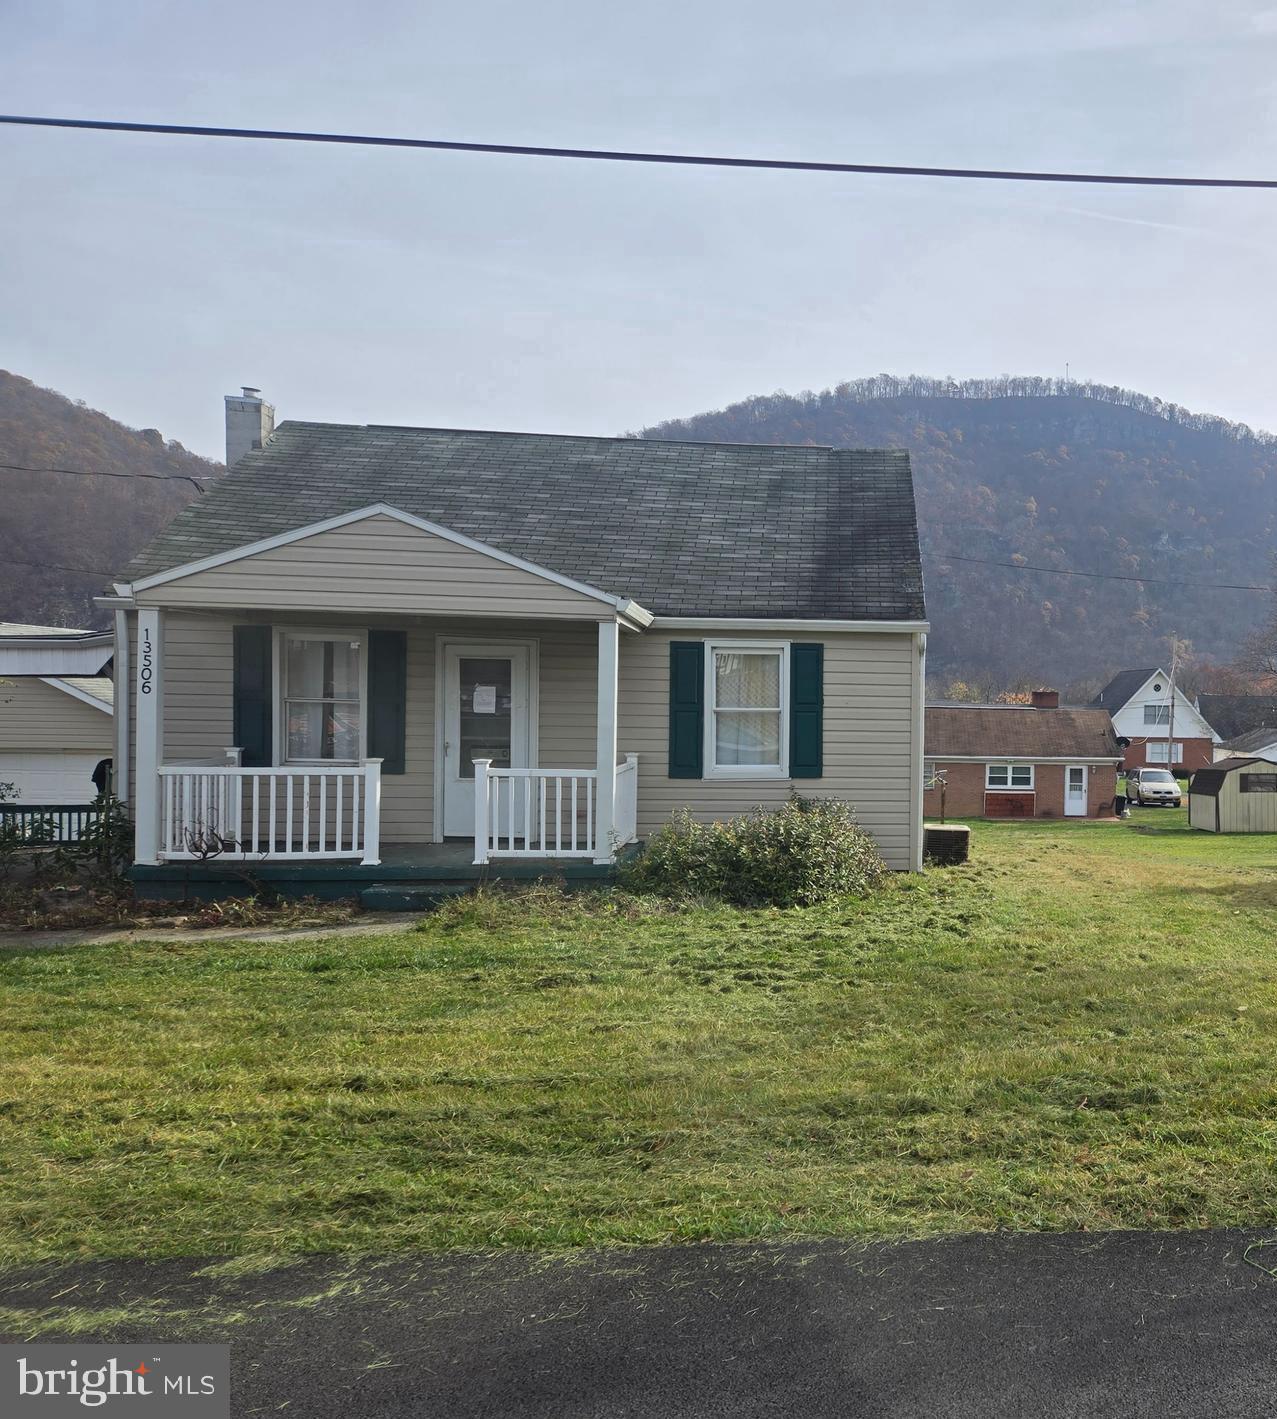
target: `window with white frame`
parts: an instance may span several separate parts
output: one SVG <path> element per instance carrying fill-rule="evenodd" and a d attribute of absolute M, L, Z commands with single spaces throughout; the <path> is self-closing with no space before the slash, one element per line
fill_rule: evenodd
<path fill-rule="evenodd" d="M 1146 746 L 1146 759 L 1149 764 L 1183 763 L 1183 744 L 1179 742 L 1169 745 L 1164 741 L 1149 741 Z M 1173 759 L 1168 756 L 1168 750 L 1173 752 Z"/>
<path fill-rule="evenodd" d="M 1147 704 L 1143 706 L 1145 726 L 1152 726 L 1169 725 L 1171 716 L 1171 706 L 1167 704 Z"/>
<path fill-rule="evenodd" d="M 281 636 L 282 705 L 284 762 L 293 763 L 359 762 L 362 751 L 364 646 L 362 637 L 311 632 L 284 632 Z"/>
<path fill-rule="evenodd" d="M 986 788 L 1016 791 L 1031 791 L 1034 787 L 1034 766 L 1030 764 L 997 764 L 991 763 L 986 766 Z"/>
<path fill-rule="evenodd" d="M 788 745 L 787 722 L 788 646 L 781 644 L 751 643 L 710 644 L 707 648 L 706 774 L 733 777 L 780 775 L 787 773 Z"/>

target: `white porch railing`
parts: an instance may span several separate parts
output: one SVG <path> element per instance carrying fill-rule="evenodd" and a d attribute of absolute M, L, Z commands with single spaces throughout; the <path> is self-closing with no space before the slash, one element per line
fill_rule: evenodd
<path fill-rule="evenodd" d="M 595 769 L 493 768 L 488 760 L 475 760 L 475 864 L 482 864 L 494 859 L 525 858 L 595 859 L 600 855 L 597 830 L 598 774 Z M 613 847 L 635 840 L 637 787 L 637 755 L 631 755 L 616 770 L 616 803 Z"/>
<path fill-rule="evenodd" d="M 379 863 L 381 759 L 372 759 L 361 765 L 303 766 L 268 768 L 190 764 L 160 766 L 160 851 L 162 860 L 329 860 L 354 858 L 369 866 Z"/>
<path fill-rule="evenodd" d="M 637 836 L 637 810 L 638 758 L 637 754 L 628 754 L 623 764 L 617 766 L 615 781 L 614 826 L 616 848 L 635 841 Z"/>

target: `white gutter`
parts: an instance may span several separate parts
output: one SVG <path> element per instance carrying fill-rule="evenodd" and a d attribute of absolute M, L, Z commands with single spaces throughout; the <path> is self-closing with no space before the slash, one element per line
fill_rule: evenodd
<path fill-rule="evenodd" d="M 1005 764 L 1029 763 L 1044 764 L 1121 763 L 1123 758 L 1106 755 L 1080 754 L 1068 756 L 1045 756 L 1028 753 L 1016 755 L 956 755 L 927 750 L 924 758 L 935 763 L 982 763 Z"/>
<path fill-rule="evenodd" d="M 929 631 L 929 622 L 925 620 L 903 621 L 848 620 L 844 619 L 775 619 L 751 617 L 690 617 L 656 616 L 652 622 L 654 629 L 693 629 L 722 630 L 828 632 L 838 631 L 919 634 Z"/>

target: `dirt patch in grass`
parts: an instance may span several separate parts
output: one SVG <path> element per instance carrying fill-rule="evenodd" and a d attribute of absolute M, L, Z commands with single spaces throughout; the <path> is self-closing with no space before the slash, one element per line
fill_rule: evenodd
<path fill-rule="evenodd" d="M 104 886 L 85 883 L 46 885 L 27 883 L 0 885 L 0 931 L 64 931 L 111 927 L 141 930 L 150 927 L 204 930 L 215 928 L 287 928 L 336 924 L 353 920 L 361 914 L 358 899 L 331 901 L 312 898 L 268 900 L 252 897 L 206 902 L 166 902 L 137 900 L 127 882 Z"/>

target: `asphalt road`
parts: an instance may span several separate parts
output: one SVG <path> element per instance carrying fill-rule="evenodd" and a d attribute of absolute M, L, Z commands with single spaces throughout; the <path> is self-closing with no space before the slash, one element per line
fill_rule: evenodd
<path fill-rule="evenodd" d="M 521 1255 L 412 1257 L 385 1261 L 320 1259 L 262 1272 L 201 1275 L 199 1263 L 90 1263 L 0 1276 L 0 1307 L 37 1311 L 45 1307 L 112 1308 L 118 1319 L 77 1338 L 230 1340 L 237 1416 L 282 1412 L 311 1419 L 432 1419 L 540 1419 L 801 1416 L 805 1419 L 1064 1416 L 1257 1417 L 1277 1412 L 1277 1282 L 1241 1261 L 1250 1234 L 1200 1233 L 972 1237 L 861 1247 L 829 1242 L 765 1247 L 694 1247 L 591 1253 L 564 1259 Z M 1277 1245 L 1259 1257 L 1277 1266 Z"/>

